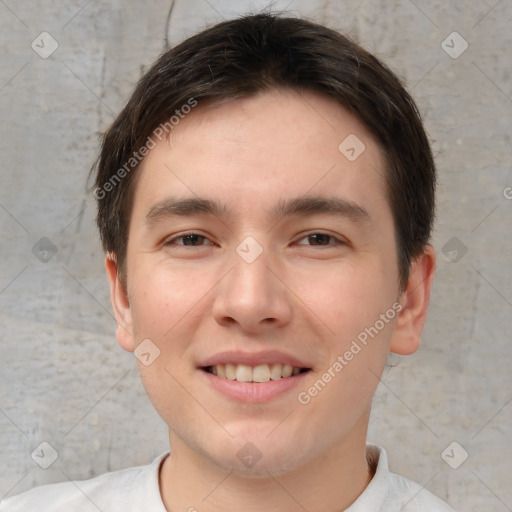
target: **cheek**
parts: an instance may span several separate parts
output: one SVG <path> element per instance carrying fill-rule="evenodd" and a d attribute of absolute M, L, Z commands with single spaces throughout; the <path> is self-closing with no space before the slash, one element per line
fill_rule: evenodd
<path fill-rule="evenodd" d="M 192 272 L 181 272 L 177 269 L 173 270 L 167 266 L 153 263 L 145 265 L 143 260 L 138 266 L 138 270 L 133 273 L 132 280 L 133 287 L 131 305 L 135 331 L 145 336 L 152 336 L 161 340 L 171 335 L 172 330 L 176 330 L 181 322 L 189 318 L 200 304 L 200 300 L 205 294 L 208 288 L 208 282 L 198 276 L 193 277 Z M 149 268 L 149 271 L 143 269 Z"/>
<path fill-rule="evenodd" d="M 383 271 L 375 261 L 370 264 L 359 264 L 341 263 L 326 270 L 314 273 L 305 273 L 295 281 L 294 290 L 314 316 L 323 324 L 322 330 L 328 338 L 335 339 L 339 349 L 365 329 L 372 326 L 392 305 L 396 299 L 398 290 L 393 281 L 395 274 Z"/>
<path fill-rule="evenodd" d="M 393 277 L 372 269 L 378 269 L 377 265 L 360 268 L 349 266 L 324 276 L 317 276 L 315 293 L 310 306 L 316 317 L 321 319 L 323 326 L 319 326 L 324 335 L 318 337 L 324 355 L 312 389 L 306 389 L 305 401 L 311 400 L 311 410 L 315 409 L 319 416 L 325 419 L 325 415 L 336 417 L 341 421 L 347 410 L 353 410 L 355 418 L 370 406 L 371 400 L 388 357 L 390 341 L 396 315 L 393 305 L 396 299 L 396 291 L 391 281 Z"/>
<path fill-rule="evenodd" d="M 315 417 L 319 423 L 330 429 L 333 436 L 339 434 L 337 425 L 342 425 L 348 430 L 358 418 L 370 410 L 372 399 L 387 361 L 392 330 L 394 323 L 392 308 L 386 322 L 380 319 L 380 314 L 389 310 L 375 308 L 375 313 L 352 311 L 352 315 L 347 311 L 339 313 L 345 317 L 339 319 L 336 325 L 336 335 L 323 339 L 326 356 L 307 388 L 302 389 L 299 402 L 305 405 L 311 417 Z"/>
<path fill-rule="evenodd" d="M 183 364 L 187 359 L 187 349 L 190 343 L 191 326 L 198 321 L 198 301 L 203 294 L 198 288 L 199 284 L 193 280 L 187 279 L 176 272 L 164 271 L 153 263 L 148 265 L 149 271 L 144 271 L 142 263 L 132 275 L 133 291 L 133 300 L 131 304 L 134 330 L 137 344 L 149 338 L 158 348 L 159 354 L 150 365 L 146 365 L 139 361 L 138 366 L 142 383 L 156 410 L 168 424 L 179 424 L 179 415 L 198 414 L 183 387 L 191 379 L 194 369 L 191 365 Z M 176 408 L 176 403 L 180 403 L 180 407 Z"/>

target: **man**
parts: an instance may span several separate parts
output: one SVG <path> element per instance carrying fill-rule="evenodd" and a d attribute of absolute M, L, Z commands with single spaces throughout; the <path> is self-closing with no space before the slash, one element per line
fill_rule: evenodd
<path fill-rule="evenodd" d="M 435 168 L 429 144 L 414 103 L 394 74 L 377 59 L 336 32 L 304 20 L 261 14 L 224 22 L 189 39 L 163 55 L 141 80 L 131 99 L 105 135 L 96 174 L 97 218 L 105 254 L 120 347 L 136 353 L 143 384 L 154 406 L 169 427 L 170 453 L 162 454 L 151 465 L 103 475 L 91 480 L 42 486 L 5 502 L 0 511 L 18 510 L 189 511 L 306 511 L 310 512 L 451 511 L 450 507 L 415 483 L 389 472 L 385 450 L 366 444 L 371 402 L 389 353 L 412 354 L 418 347 L 426 315 L 435 265 L 435 254 L 429 243 L 434 211 Z"/>

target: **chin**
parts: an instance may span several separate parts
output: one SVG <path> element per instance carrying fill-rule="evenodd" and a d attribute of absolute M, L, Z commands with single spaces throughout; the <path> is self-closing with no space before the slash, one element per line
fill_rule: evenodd
<path fill-rule="evenodd" d="M 221 453 L 209 451 L 208 458 L 216 465 L 239 476 L 246 478 L 266 478 L 270 476 L 277 476 L 294 471 L 307 463 L 307 452 L 303 446 L 299 452 L 297 449 L 298 443 L 269 441 L 268 439 L 254 442 L 236 439 L 233 444 Z"/>

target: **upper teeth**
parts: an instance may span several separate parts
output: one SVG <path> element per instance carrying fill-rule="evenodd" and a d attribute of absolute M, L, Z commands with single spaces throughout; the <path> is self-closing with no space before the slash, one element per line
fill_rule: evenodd
<path fill-rule="evenodd" d="M 272 365 L 264 364 L 253 367 L 242 364 L 219 364 L 211 367 L 211 370 L 214 375 L 230 380 L 236 380 L 242 382 L 254 382 L 263 383 L 272 380 L 277 380 L 281 378 L 286 378 L 299 373 L 301 369 L 290 366 L 292 365 L 270 364 Z"/>

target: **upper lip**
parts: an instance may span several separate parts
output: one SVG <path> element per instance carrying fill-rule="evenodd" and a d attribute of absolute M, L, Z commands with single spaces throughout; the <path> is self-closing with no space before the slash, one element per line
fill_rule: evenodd
<path fill-rule="evenodd" d="M 222 364 L 243 364 L 254 367 L 259 365 L 268 364 L 275 364 L 290 365 L 297 368 L 311 368 L 311 365 L 289 354 L 280 351 L 273 350 L 269 351 L 250 352 L 242 351 L 227 351 L 218 353 L 202 361 L 199 367 L 207 367 Z"/>

